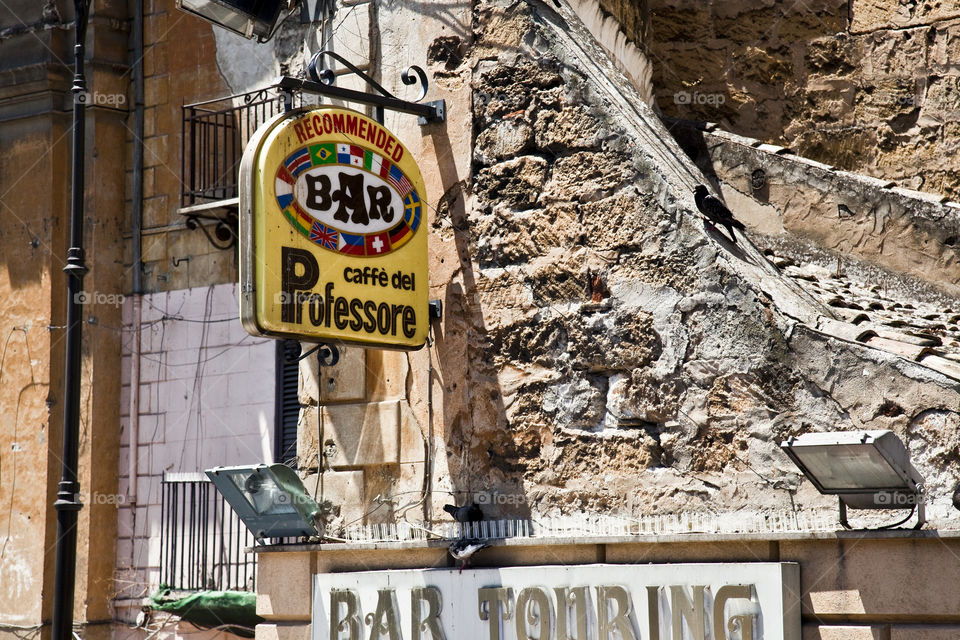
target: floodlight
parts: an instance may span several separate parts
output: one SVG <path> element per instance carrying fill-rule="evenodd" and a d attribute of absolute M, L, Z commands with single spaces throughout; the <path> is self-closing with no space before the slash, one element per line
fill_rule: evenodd
<path fill-rule="evenodd" d="M 287 0 L 177 0 L 176 7 L 247 38 L 257 37 L 260 42 L 264 42 L 270 38 L 281 10 L 287 4 Z"/>
<path fill-rule="evenodd" d="M 864 431 L 810 433 L 791 437 L 780 444 L 783 450 L 822 494 L 838 495 L 841 524 L 848 529 L 846 509 L 916 509 L 918 520 L 916 528 L 920 528 L 925 520 L 923 497 L 923 478 L 910 463 L 909 454 L 900 439 L 890 430 L 870 430 Z"/>
<path fill-rule="evenodd" d="M 282 464 L 262 464 L 251 466 L 220 467 L 204 471 L 220 493 L 258 540 L 269 537 L 314 536 L 318 534 L 314 519 L 319 512 L 319 507 L 306 491 L 296 472 Z"/>

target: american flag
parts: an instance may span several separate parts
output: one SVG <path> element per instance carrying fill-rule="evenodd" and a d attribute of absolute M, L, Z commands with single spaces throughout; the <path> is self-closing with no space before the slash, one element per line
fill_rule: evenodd
<path fill-rule="evenodd" d="M 413 186 L 404 174 L 394 164 L 390 169 L 387 179 L 397 190 L 400 194 L 404 196 L 413 190 Z"/>

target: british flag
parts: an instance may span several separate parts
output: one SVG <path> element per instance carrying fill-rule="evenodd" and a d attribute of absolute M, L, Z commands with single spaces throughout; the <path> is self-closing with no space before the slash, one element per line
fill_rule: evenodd
<path fill-rule="evenodd" d="M 311 240 L 322 247 L 336 251 L 339 243 L 338 232 L 327 227 L 315 221 L 311 227 L 310 238 Z"/>

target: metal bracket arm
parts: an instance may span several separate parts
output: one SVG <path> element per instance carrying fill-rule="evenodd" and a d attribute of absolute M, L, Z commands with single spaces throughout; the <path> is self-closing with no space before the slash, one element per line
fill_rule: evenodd
<path fill-rule="evenodd" d="M 352 101 L 419 116 L 422 124 L 438 122 L 444 122 L 446 117 L 445 100 L 423 103 L 410 102 L 393 97 L 375 95 L 308 80 L 300 79 L 287 76 L 282 76 L 275 85 L 280 89 L 286 91 L 300 91 L 335 98 Z"/>
<path fill-rule="evenodd" d="M 308 63 L 309 79 L 300 79 L 284 76 L 279 79 L 276 85 L 281 91 L 300 91 L 376 106 L 378 122 L 383 122 L 383 109 L 387 109 L 417 115 L 421 126 L 436 122 L 444 122 L 446 118 L 445 101 L 441 100 L 425 103 L 419 102 L 426 96 L 428 85 L 426 74 L 423 69 L 417 66 L 410 66 L 401 73 L 401 82 L 405 85 L 420 84 L 420 96 L 414 101 L 402 100 L 393 95 L 386 89 L 362 70 L 335 52 L 325 50 L 315 54 Z M 357 76 L 377 92 L 371 93 L 335 87 L 336 75 L 332 69 L 326 66 L 325 58 L 329 58 L 341 64 L 352 74 Z"/>

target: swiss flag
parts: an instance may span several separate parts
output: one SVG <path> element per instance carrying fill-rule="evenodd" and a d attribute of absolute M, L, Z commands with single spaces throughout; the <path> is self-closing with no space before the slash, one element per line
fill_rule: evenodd
<path fill-rule="evenodd" d="M 374 234 L 366 236 L 365 243 L 367 256 L 372 256 L 381 255 L 390 252 L 390 242 L 388 232 L 381 232 L 383 233 Z"/>

